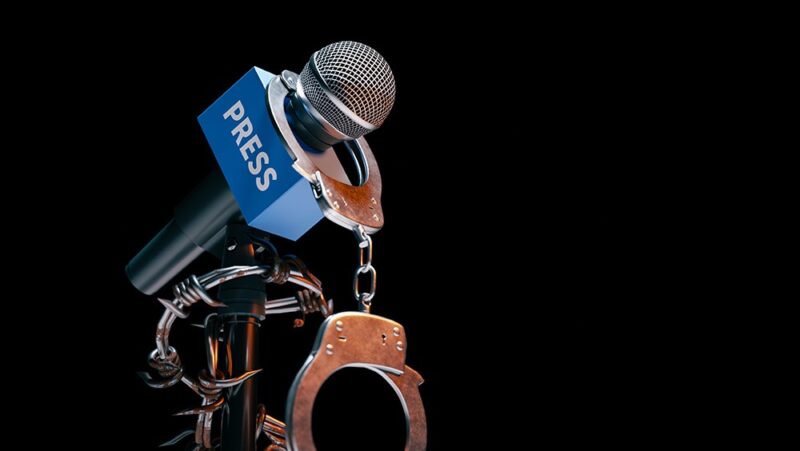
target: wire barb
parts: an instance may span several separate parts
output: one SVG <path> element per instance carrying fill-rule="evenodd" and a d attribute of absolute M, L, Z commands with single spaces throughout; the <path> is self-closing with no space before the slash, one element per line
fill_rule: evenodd
<path fill-rule="evenodd" d="M 154 388 L 169 388 L 181 381 L 202 399 L 200 406 L 183 410 L 173 414 L 177 416 L 197 415 L 197 421 L 194 431 L 186 431 L 159 446 L 168 446 L 176 444 L 194 432 L 195 450 L 214 449 L 216 441 L 211 440 L 211 431 L 214 412 L 225 406 L 227 390 L 235 390 L 244 382 L 259 373 L 260 369 L 246 372 L 238 376 L 225 378 L 224 373 L 218 369 L 218 355 L 223 324 L 216 313 L 209 315 L 202 326 L 205 331 L 207 368 L 200 371 L 196 378 L 187 375 L 177 351 L 169 345 L 169 335 L 176 319 L 185 319 L 189 317 L 191 307 L 201 301 L 212 307 L 227 307 L 224 303 L 215 300 L 207 291 L 225 282 L 243 277 L 259 276 L 267 283 L 283 284 L 289 282 L 301 287 L 293 297 L 266 301 L 265 310 L 267 315 L 299 311 L 303 319 L 295 319 L 295 326 L 302 325 L 306 313 L 320 312 L 327 317 L 333 312 L 333 301 L 326 301 L 322 291 L 322 284 L 306 267 L 300 259 L 291 255 L 280 257 L 272 244 L 258 239 L 264 257 L 272 260 L 271 264 L 252 266 L 234 266 L 218 269 L 199 277 L 192 275 L 176 284 L 172 288 L 173 299 L 156 298 L 164 309 L 156 330 L 156 349 L 149 355 L 148 364 L 159 377 L 154 377 L 146 372 L 137 373 L 147 385 Z M 267 449 L 275 451 L 285 451 L 285 424 L 269 416 L 264 412 L 259 417 L 257 438 L 260 433 L 265 433 L 270 439 L 271 443 Z"/>
<path fill-rule="evenodd" d="M 266 450 L 281 451 L 286 451 L 286 424 L 267 414 L 264 404 L 259 404 L 258 409 L 256 428 L 256 440 L 263 433 L 271 442 Z"/>

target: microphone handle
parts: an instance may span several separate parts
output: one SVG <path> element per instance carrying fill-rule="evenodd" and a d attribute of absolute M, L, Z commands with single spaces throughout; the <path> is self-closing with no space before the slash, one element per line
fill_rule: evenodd
<path fill-rule="evenodd" d="M 144 294 L 151 295 L 163 287 L 190 263 L 205 251 L 221 257 L 226 225 L 235 220 L 241 219 L 241 211 L 220 171 L 216 169 L 188 195 L 176 208 L 174 218 L 126 265 L 126 273 L 131 283 Z"/>

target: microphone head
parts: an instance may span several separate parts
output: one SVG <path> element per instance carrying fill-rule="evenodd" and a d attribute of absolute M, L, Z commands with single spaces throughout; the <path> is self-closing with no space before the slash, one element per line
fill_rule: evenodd
<path fill-rule="evenodd" d="M 314 53 L 300 74 L 298 92 L 318 114 L 325 121 L 343 135 L 351 139 L 357 138 L 381 126 L 392 108 L 395 100 L 395 81 L 390 66 L 379 53 L 367 45 L 351 41 L 342 41 L 329 45 Z"/>

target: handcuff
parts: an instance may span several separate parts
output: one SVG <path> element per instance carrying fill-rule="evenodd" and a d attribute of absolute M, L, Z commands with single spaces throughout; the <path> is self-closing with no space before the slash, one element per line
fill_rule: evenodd
<path fill-rule="evenodd" d="M 291 130 L 285 111 L 285 100 L 296 88 L 297 74 L 284 70 L 279 77 L 274 77 L 268 85 L 266 98 L 271 117 L 293 162 L 294 169 L 312 184 L 315 197 L 325 217 L 337 224 L 355 232 L 361 253 L 360 265 L 355 274 L 353 283 L 355 295 L 360 305 L 360 312 L 345 312 L 329 316 L 321 326 L 309 357 L 298 373 L 290 390 L 286 409 L 288 450 L 315 451 L 311 421 L 314 402 L 321 387 L 330 376 L 341 369 L 351 367 L 365 368 L 378 374 L 393 388 L 403 406 L 407 428 L 406 450 L 425 450 L 427 438 L 426 417 L 419 390 L 423 379 L 417 372 L 405 364 L 407 343 L 403 326 L 397 322 L 369 313 L 376 286 L 376 273 L 372 263 L 372 242 L 369 236 L 382 228 L 384 221 L 380 200 L 382 184 L 378 165 L 364 136 L 344 143 L 356 163 L 360 180 L 358 186 L 346 184 L 327 175 L 308 157 Z M 365 274 L 370 278 L 368 291 L 360 291 L 360 277 Z"/>

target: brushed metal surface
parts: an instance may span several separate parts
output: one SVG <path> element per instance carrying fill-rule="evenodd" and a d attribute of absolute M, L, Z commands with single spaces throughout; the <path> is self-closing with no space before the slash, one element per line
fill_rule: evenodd
<path fill-rule="evenodd" d="M 405 449 L 409 451 L 425 450 L 427 438 L 426 418 L 418 387 L 423 381 L 422 377 L 413 369 L 405 365 L 407 345 L 404 328 L 399 323 L 379 316 L 355 312 L 344 312 L 329 317 L 322 325 L 309 358 L 299 372 L 290 390 L 287 405 L 287 443 L 289 450 L 316 451 L 312 430 L 312 416 L 315 398 L 324 382 L 334 373 L 342 368 L 355 367 L 368 369 L 380 375 L 394 390 L 401 402 L 406 419 L 407 433 Z"/>

